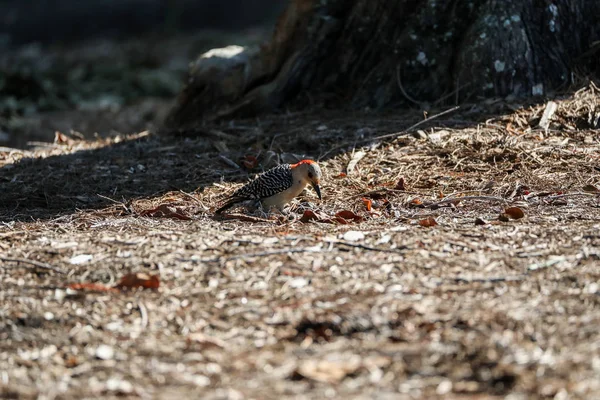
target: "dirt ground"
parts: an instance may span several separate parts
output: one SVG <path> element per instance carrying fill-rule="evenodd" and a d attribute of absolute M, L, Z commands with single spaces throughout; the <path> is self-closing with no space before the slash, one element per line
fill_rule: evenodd
<path fill-rule="evenodd" d="M 406 131 L 424 118 L 420 111 L 389 113 L 290 112 L 254 120 L 241 120 L 208 127 L 200 138 L 172 138 L 145 132 L 86 141 L 60 134 L 55 142 L 29 150 L 3 149 L 0 153 L 0 279 L 0 398 L 111 398 L 302 399 L 323 398 L 509 398 L 600 398 L 600 193 L 600 137 L 597 130 L 600 105 L 594 85 L 561 100 L 547 130 L 538 126 L 547 104 L 524 106 L 497 100 L 461 108 Z M 307 155 L 319 160 L 324 173 L 322 202 L 309 190 L 293 205 L 289 216 L 214 218 L 212 212 L 226 194 L 263 168 Z M 130 273 L 158 277 L 159 289 L 130 290 L 116 284 Z M 157 281 L 138 275 L 143 284 Z"/>

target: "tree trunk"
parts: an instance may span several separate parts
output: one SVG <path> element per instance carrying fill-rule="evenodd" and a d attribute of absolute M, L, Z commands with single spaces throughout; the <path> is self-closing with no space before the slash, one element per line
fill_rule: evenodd
<path fill-rule="evenodd" d="M 188 83 L 166 121 L 167 129 L 194 129 L 205 121 L 225 117 L 254 115 L 289 104 L 300 104 L 307 99 L 324 105 L 380 108 L 392 105 L 416 105 L 423 108 L 493 96 L 536 97 L 571 85 L 584 74 L 597 73 L 600 23 L 600 2 L 592 0 L 529 0 L 515 1 L 493 0 L 292 0 L 276 26 L 272 40 L 260 49 L 229 48 L 214 50 L 203 55 L 192 66 Z"/>

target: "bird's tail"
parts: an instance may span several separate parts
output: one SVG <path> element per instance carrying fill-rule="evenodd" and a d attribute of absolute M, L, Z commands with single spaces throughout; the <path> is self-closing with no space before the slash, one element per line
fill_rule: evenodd
<path fill-rule="evenodd" d="M 241 200 L 237 198 L 233 198 L 231 199 L 230 199 L 219 208 L 215 211 L 215 214 L 220 214 L 233 206 Z"/>

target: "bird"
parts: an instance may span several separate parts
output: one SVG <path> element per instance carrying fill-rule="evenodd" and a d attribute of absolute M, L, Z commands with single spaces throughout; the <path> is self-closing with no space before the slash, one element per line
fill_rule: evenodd
<path fill-rule="evenodd" d="M 246 201 L 251 200 L 260 201 L 261 206 L 268 211 L 274 207 L 282 212 L 284 206 L 296 197 L 304 190 L 306 186 L 311 185 L 320 199 L 322 199 L 319 183 L 322 177 L 322 173 L 318 164 L 312 160 L 306 159 L 294 164 L 281 164 L 259 175 L 233 193 L 220 208 L 215 211 L 215 214 L 219 214 L 237 204 Z"/>

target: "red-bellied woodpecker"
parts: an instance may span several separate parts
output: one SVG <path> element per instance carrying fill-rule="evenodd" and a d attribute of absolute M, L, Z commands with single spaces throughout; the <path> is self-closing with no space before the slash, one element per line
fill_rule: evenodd
<path fill-rule="evenodd" d="M 260 201 L 262 205 L 267 211 L 274 206 L 281 211 L 284 205 L 288 203 L 302 192 L 306 186 L 310 184 L 314 189 L 321 200 L 321 194 L 319 185 L 322 175 L 321 170 L 317 163 L 311 160 L 303 160 L 295 164 L 281 164 L 261 174 L 236 191 L 227 200 L 224 205 L 219 208 L 215 213 L 220 213 L 233 206 L 238 203 L 250 200 L 255 200 Z"/>

